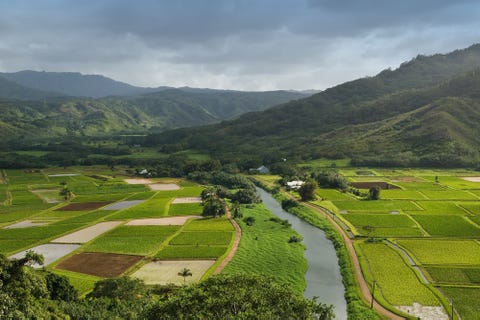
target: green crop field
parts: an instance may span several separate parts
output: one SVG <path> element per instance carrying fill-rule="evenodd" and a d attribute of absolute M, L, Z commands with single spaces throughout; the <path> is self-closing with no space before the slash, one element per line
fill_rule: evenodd
<path fill-rule="evenodd" d="M 380 200 L 376 201 L 360 200 L 350 200 L 348 201 L 332 201 L 340 210 L 360 210 L 367 211 L 365 210 L 374 211 L 388 211 L 411 210 L 409 211 L 418 210 L 422 210 L 411 201 L 395 200 Z"/>
<path fill-rule="evenodd" d="M 161 259 L 198 259 L 213 258 L 217 258 L 223 255 L 226 251 L 228 247 L 226 246 L 200 246 L 192 245 L 194 246 L 182 245 L 178 245 L 174 246 L 168 246 L 156 254 L 154 258 Z"/>
<path fill-rule="evenodd" d="M 453 190 L 431 191 L 433 190 L 423 190 L 422 193 L 428 198 L 432 200 L 479 200 L 479 198 L 470 192 L 469 191 Z"/>
<path fill-rule="evenodd" d="M 289 243 L 288 241 L 292 235 L 297 235 L 295 231 L 271 220 L 273 214 L 262 205 L 257 205 L 253 208 L 242 208 L 243 217 L 254 217 L 255 221 L 252 226 L 247 226 L 242 219 L 239 223 L 242 229 L 242 239 L 238 250 L 232 261 L 227 265 L 223 272 L 227 274 L 245 273 L 250 274 L 267 274 L 273 276 L 278 282 L 287 284 L 299 293 L 302 293 L 306 284 L 303 276 L 307 269 L 307 262 L 304 257 L 304 246 L 300 243 Z"/>
<path fill-rule="evenodd" d="M 412 200 L 424 200 L 428 198 L 421 192 L 413 190 L 400 190 L 396 189 L 394 190 L 382 190 L 381 193 L 381 198 L 384 199 L 399 199 L 403 200 L 407 199 Z"/>
<path fill-rule="evenodd" d="M 352 196 L 349 195 L 333 189 L 325 189 L 321 188 L 323 189 L 318 189 L 316 192 L 317 197 L 323 199 L 339 201 L 344 200 L 352 200 Z"/>
<path fill-rule="evenodd" d="M 166 216 L 168 211 L 168 205 L 171 199 L 166 197 L 160 192 L 155 195 L 155 196 L 140 204 L 120 211 L 108 217 L 108 219 L 113 220 L 135 219 L 146 218 L 156 218 Z"/>
<path fill-rule="evenodd" d="M 117 228 L 98 238 L 84 248 L 85 251 L 98 252 L 103 252 L 127 254 L 140 255 L 147 255 L 156 252 L 161 244 L 170 236 L 176 232 L 181 228 L 178 226 L 123 226 Z"/>
<path fill-rule="evenodd" d="M 362 243 L 360 246 L 361 251 L 367 263 L 368 272 L 371 272 L 370 281 L 375 280 L 384 299 L 388 301 L 391 305 L 411 305 L 415 302 L 425 305 L 440 305 L 440 302 L 429 288 L 421 282 L 415 273 L 405 262 L 396 250 L 383 243 L 370 244 Z"/>
<path fill-rule="evenodd" d="M 417 204 L 421 206 L 425 210 L 414 212 L 416 214 L 436 214 L 445 215 L 449 214 L 453 215 L 457 214 L 458 215 L 465 215 L 467 212 L 461 207 L 457 206 L 455 202 L 443 201 L 417 201 Z"/>
<path fill-rule="evenodd" d="M 480 202 L 459 202 L 458 205 L 469 212 L 469 213 L 477 215 L 480 215 Z"/>
<path fill-rule="evenodd" d="M 232 225 L 228 219 L 224 218 L 206 218 L 202 219 L 196 219 L 190 222 L 184 227 L 183 231 L 233 231 L 234 229 Z"/>
<path fill-rule="evenodd" d="M 201 204 L 199 203 L 180 203 L 178 204 L 170 204 L 169 210 L 168 213 L 169 216 L 175 216 L 194 215 L 201 215 L 203 208 Z"/>
<path fill-rule="evenodd" d="M 415 220 L 419 222 L 423 229 L 427 231 L 430 235 L 434 236 L 445 237 L 459 237 L 463 238 L 468 237 L 480 237 L 480 228 L 467 221 L 464 217 L 456 215 L 411 215 Z"/>
<path fill-rule="evenodd" d="M 441 291 L 445 293 L 449 301 L 454 301 L 454 306 L 459 313 L 463 319 L 470 319 L 475 320 L 479 319 L 480 311 L 480 304 L 478 303 L 480 300 L 480 292 L 479 288 L 450 287 L 442 287 Z"/>
<path fill-rule="evenodd" d="M 471 240 L 455 240 L 425 239 L 417 240 L 411 239 L 398 240 L 398 243 L 409 251 L 423 264 L 429 264 L 468 265 L 480 265 L 480 245 L 477 241 Z"/>
<path fill-rule="evenodd" d="M 226 232 L 198 231 L 189 231 L 187 232 L 182 232 L 170 241 L 169 245 L 216 245 L 225 246 L 229 244 L 233 236 L 233 232 Z"/>
<path fill-rule="evenodd" d="M 347 220 L 356 226 L 361 226 L 384 227 L 415 227 L 416 225 L 414 221 L 410 219 L 407 215 L 395 214 L 347 214 L 342 217 Z"/>
<path fill-rule="evenodd" d="M 480 284 L 480 268 L 471 268 L 449 267 L 426 267 L 425 269 L 434 281 L 438 283 L 455 284 L 478 285 Z"/>

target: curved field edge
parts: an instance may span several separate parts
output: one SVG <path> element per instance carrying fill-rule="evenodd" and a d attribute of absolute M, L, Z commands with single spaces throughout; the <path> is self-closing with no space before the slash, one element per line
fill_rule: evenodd
<path fill-rule="evenodd" d="M 377 284 L 377 289 L 375 298 L 390 306 L 397 305 L 412 305 L 414 301 L 424 305 L 433 305 L 438 306 L 442 304 L 441 300 L 438 293 L 432 286 L 423 282 L 417 271 L 409 267 L 405 257 L 393 247 L 383 242 L 369 243 L 362 241 L 354 244 L 359 259 L 366 279 L 371 286 L 374 280 Z M 397 274 L 402 273 L 402 283 L 392 283 L 390 278 L 381 269 L 383 268 L 389 269 L 384 271 L 392 272 Z M 383 258 L 389 264 L 382 263 L 378 263 L 379 259 L 369 259 L 373 255 L 381 254 Z M 376 278 L 372 275 L 375 274 Z"/>
<path fill-rule="evenodd" d="M 301 205 L 297 207 L 289 208 L 287 211 L 302 219 L 308 223 L 324 231 L 326 236 L 333 244 L 337 254 L 343 284 L 345 288 L 345 297 L 347 304 L 347 311 L 349 319 L 382 319 L 383 317 L 368 307 L 368 301 L 363 300 L 360 289 L 357 284 L 354 274 L 352 262 L 342 237 L 326 218 L 323 218 L 310 208 Z M 278 202 L 290 198 L 277 192 L 274 196 Z M 268 186 L 263 185 L 262 181 L 254 180 L 261 187 L 269 190 Z"/>
<path fill-rule="evenodd" d="M 289 243 L 290 236 L 299 236 L 293 229 L 270 219 L 275 217 L 275 215 L 262 204 L 257 204 L 253 206 L 248 205 L 241 208 L 244 217 L 255 217 L 255 222 L 250 227 L 241 219 L 236 220 L 242 229 L 242 237 L 237 251 L 234 257 L 221 273 L 224 274 L 236 274 L 240 273 L 257 274 L 264 274 L 271 275 L 278 283 L 287 285 L 297 293 L 302 294 L 306 286 L 305 275 L 308 265 L 304 255 L 305 247 L 300 243 Z"/>

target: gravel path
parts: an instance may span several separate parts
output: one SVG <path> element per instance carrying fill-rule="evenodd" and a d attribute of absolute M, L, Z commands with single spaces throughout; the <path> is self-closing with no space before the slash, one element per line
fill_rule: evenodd
<path fill-rule="evenodd" d="M 137 219 L 130 221 L 125 225 L 130 226 L 146 226 L 155 225 L 159 226 L 174 225 L 184 225 L 188 219 L 197 218 L 201 218 L 201 216 L 179 216 L 175 217 L 156 218 L 144 219 Z"/>
<path fill-rule="evenodd" d="M 64 236 L 50 241 L 53 243 L 85 243 L 108 231 L 113 228 L 123 223 L 123 221 L 112 221 L 108 222 L 102 222 Z"/>
<path fill-rule="evenodd" d="M 227 216 L 230 221 L 234 227 L 235 231 L 235 237 L 233 246 L 229 253 L 217 267 L 213 273 L 214 274 L 219 274 L 233 258 L 237 252 L 241 237 L 242 232 L 240 227 L 236 221 L 232 218 L 231 213 L 227 208 Z"/>
<path fill-rule="evenodd" d="M 365 301 L 371 301 L 372 297 L 371 295 L 370 288 L 365 279 L 361 270 L 360 264 L 353 245 L 353 241 L 349 238 L 344 230 L 337 223 L 330 215 L 321 208 L 312 204 L 306 203 L 302 203 L 313 209 L 327 218 L 340 233 L 345 243 L 347 251 L 349 252 L 354 269 L 355 277 L 360 288 L 362 294 Z M 375 300 L 373 302 L 373 308 L 380 314 L 384 316 L 389 319 L 396 320 L 401 320 L 405 318 L 396 314 L 385 308 L 381 305 Z"/>

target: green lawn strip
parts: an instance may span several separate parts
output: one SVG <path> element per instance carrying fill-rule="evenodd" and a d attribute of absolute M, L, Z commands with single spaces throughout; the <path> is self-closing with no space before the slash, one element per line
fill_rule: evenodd
<path fill-rule="evenodd" d="M 450 176 L 437 176 L 438 178 L 439 183 L 455 189 L 480 189 L 480 183 L 476 182 L 469 181 L 461 178 L 462 177 Z M 425 176 L 424 178 L 429 180 L 433 182 L 435 181 L 435 176 Z M 474 177 L 475 174 L 470 175 Z"/>
<path fill-rule="evenodd" d="M 422 192 L 428 199 L 433 200 L 479 200 L 479 198 L 475 195 L 467 191 L 457 190 L 444 190 L 440 191 L 426 190 L 422 190 Z"/>
<path fill-rule="evenodd" d="M 116 193 L 118 194 L 98 194 L 80 195 L 71 200 L 76 203 L 78 202 L 82 203 L 95 202 L 114 202 L 125 199 L 130 195 L 128 194 Z"/>
<path fill-rule="evenodd" d="M 388 303 L 393 306 L 400 306 L 411 305 L 415 302 L 425 305 L 432 306 L 437 306 L 441 305 L 439 300 L 429 287 L 421 282 L 419 276 L 410 267 L 405 261 L 401 254 L 391 247 L 383 243 L 361 243 L 356 246 L 362 258 L 366 260 L 366 270 L 364 269 L 364 274 L 368 274 L 367 280 L 371 286 L 374 279 L 379 292 Z"/>
<path fill-rule="evenodd" d="M 176 245 L 216 245 L 225 246 L 229 244 L 232 238 L 233 232 L 217 231 L 182 231 L 174 238 L 170 241 L 169 245 L 173 246 Z"/>
<path fill-rule="evenodd" d="M 418 191 L 410 190 L 382 190 L 380 195 L 382 199 L 404 200 L 423 200 L 428 199 L 424 194 Z"/>
<path fill-rule="evenodd" d="M 343 193 L 335 189 L 328 189 L 320 188 L 316 190 L 316 195 L 319 199 L 330 200 L 340 201 L 343 200 L 352 200 L 353 198 L 349 195 L 347 193 Z"/>
<path fill-rule="evenodd" d="M 86 251 L 93 252 L 101 252 L 125 254 L 140 255 L 149 255 L 157 251 L 161 244 L 172 235 L 177 232 L 180 228 L 179 226 L 120 226 L 94 240 L 82 248 Z"/>
<path fill-rule="evenodd" d="M 381 228 L 379 227 L 371 229 L 363 227 L 364 228 L 356 228 L 362 235 L 369 237 L 390 238 L 403 238 L 420 237 L 426 234 L 419 228 L 414 227 L 412 228 L 391 228 L 393 227 L 385 228 Z"/>
<path fill-rule="evenodd" d="M 299 236 L 295 231 L 278 223 L 268 220 L 275 217 L 267 208 L 260 204 L 250 208 L 241 207 L 244 217 L 254 217 L 255 221 L 252 226 L 248 226 L 241 220 L 238 222 L 242 229 L 242 238 L 238 249 L 233 259 L 222 272 L 226 274 L 246 273 L 251 274 L 264 274 L 272 276 L 280 283 L 287 284 L 299 293 L 303 292 L 306 285 L 304 275 L 307 269 L 307 262 L 304 257 L 304 246 L 300 243 L 289 243 L 288 241 L 292 235 Z"/>
<path fill-rule="evenodd" d="M 479 226 L 480 226 L 480 215 L 476 215 L 478 216 L 469 216 L 467 219 L 472 221 Z"/>
<path fill-rule="evenodd" d="M 425 210 L 413 212 L 410 213 L 415 214 L 433 214 L 448 215 L 446 214 L 453 215 L 465 215 L 469 213 L 459 206 L 453 201 L 415 201 L 419 206 Z"/>
<path fill-rule="evenodd" d="M 7 229 L 3 229 L 0 233 L 0 239 L 13 240 L 25 240 L 30 239 L 43 240 L 47 240 L 55 237 L 60 236 L 68 232 L 79 228 L 83 226 L 82 224 L 76 224 L 74 225 L 70 224 L 68 225 L 50 225 L 33 227 L 27 228 Z"/>
<path fill-rule="evenodd" d="M 480 309 L 480 288 L 473 288 L 446 286 L 442 286 L 440 289 L 446 296 L 448 300 L 454 301 L 454 307 L 457 311 L 462 319 L 479 319 Z"/>
<path fill-rule="evenodd" d="M 480 228 L 468 221 L 464 217 L 456 215 L 411 215 L 412 218 L 419 222 L 422 227 L 432 236 L 447 237 L 459 237 L 457 238 L 480 237 Z"/>
<path fill-rule="evenodd" d="M 8 256 L 15 253 L 32 247 L 36 244 L 38 243 L 38 239 L 0 239 L 0 254 L 4 254 L 4 255 Z"/>
<path fill-rule="evenodd" d="M 159 191 L 163 196 L 164 197 L 174 198 L 181 197 L 196 197 L 200 196 L 202 191 L 203 191 L 204 187 L 197 185 L 193 186 L 183 187 L 181 189 L 177 190 L 163 191 Z"/>
<path fill-rule="evenodd" d="M 80 195 L 87 195 L 110 194 L 115 194 L 119 193 L 123 195 L 130 193 L 148 191 L 148 189 L 145 185 L 141 184 L 127 184 L 122 182 L 116 183 L 104 182 L 106 183 L 99 183 L 98 186 L 93 182 L 84 181 L 86 182 L 73 182 L 68 184 L 71 189 L 73 193 Z"/>
<path fill-rule="evenodd" d="M 13 222 L 17 222 L 33 216 L 37 214 L 39 212 L 37 211 L 32 211 L 28 210 L 24 211 L 18 210 L 8 210 L 10 211 L 4 210 L 0 210 L 0 225 L 3 225 L 10 224 Z"/>
<path fill-rule="evenodd" d="M 221 218 L 211 218 L 195 219 L 189 222 L 182 231 L 234 231 L 233 227 L 229 220 L 223 217 Z"/>
<path fill-rule="evenodd" d="M 480 198 L 480 190 L 469 190 L 470 193 L 474 194 L 478 197 Z"/>
<path fill-rule="evenodd" d="M 449 265 L 480 265 L 480 244 L 473 240 L 456 240 L 434 239 L 401 239 L 396 242 L 412 254 L 411 255 L 423 265 L 440 265 L 444 264 Z"/>
<path fill-rule="evenodd" d="M 414 227 L 417 225 L 415 223 L 409 216 L 401 214 L 346 214 L 342 216 L 351 223 L 356 226 L 361 226 L 384 227 Z"/>
<path fill-rule="evenodd" d="M 428 266 L 424 268 L 428 273 L 434 282 L 439 283 L 450 284 L 480 285 L 480 266 L 464 268 L 460 267 L 438 266 Z"/>
<path fill-rule="evenodd" d="M 472 214 L 479 215 L 480 217 L 480 202 L 476 201 L 474 202 L 459 202 L 458 205 Z"/>
<path fill-rule="evenodd" d="M 428 191 L 435 190 L 440 191 L 445 190 L 445 187 L 431 182 L 396 182 L 395 184 L 401 187 L 405 190 L 419 191 L 423 192 L 424 191 Z"/>
<path fill-rule="evenodd" d="M 327 200 L 319 201 L 321 200 L 316 200 L 311 202 L 318 206 L 325 209 L 326 210 L 333 213 L 338 213 L 339 211 L 338 207 L 333 204 L 333 202 Z"/>
<path fill-rule="evenodd" d="M 369 200 L 350 200 L 346 201 L 333 201 L 334 205 L 340 209 L 338 210 L 358 210 L 381 211 L 392 211 L 409 210 L 409 211 L 422 210 L 414 202 L 402 200 L 379 200 L 375 201 Z"/>
<path fill-rule="evenodd" d="M 81 214 L 73 217 L 55 222 L 55 224 L 91 224 L 96 221 L 98 220 L 102 220 L 108 216 L 113 214 L 112 211 L 108 211 L 99 209 L 101 210 L 97 210 L 88 212 L 80 212 Z"/>
<path fill-rule="evenodd" d="M 126 200 L 146 200 L 150 198 L 156 194 L 156 191 L 145 191 L 143 192 L 139 192 L 132 194 L 125 199 Z"/>
<path fill-rule="evenodd" d="M 170 203 L 169 207 L 168 216 L 174 216 L 195 215 L 201 215 L 203 210 L 203 206 L 199 203 L 184 203 L 174 204 Z"/>
<path fill-rule="evenodd" d="M 161 192 L 157 192 L 154 196 L 142 203 L 137 205 L 117 212 L 107 217 L 108 220 L 126 220 L 130 219 L 151 218 L 155 218 L 162 217 L 166 216 L 168 212 L 168 208 L 169 204 L 172 199 L 164 196 Z"/>
<path fill-rule="evenodd" d="M 55 188 L 57 189 L 34 189 L 30 190 L 30 191 L 44 202 L 47 203 L 51 202 L 52 203 L 56 203 L 63 202 L 64 200 L 63 196 L 60 195 L 60 188 Z"/>
<path fill-rule="evenodd" d="M 85 214 L 85 212 L 79 211 L 63 211 L 47 210 L 49 211 L 44 211 L 29 218 L 31 218 L 30 220 L 42 222 L 41 221 L 55 222 L 67 219 L 72 219 L 74 218 Z"/>
<path fill-rule="evenodd" d="M 177 245 L 173 246 L 168 246 L 166 247 L 155 255 L 155 258 L 160 259 L 211 259 L 209 258 L 215 259 L 221 257 L 227 250 L 229 246 L 207 246 L 185 245 Z"/>
<path fill-rule="evenodd" d="M 80 296 L 84 296 L 88 293 L 93 289 L 96 282 L 103 279 L 102 278 L 90 275 L 84 274 L 63 270 L 55 269 L 50 270 L 56 274 L 67 277 L 71 285 L 73 285 L 78 292 Z"/>
<path fill-rule="evenodd" d="M 83 227 L 83 224 L 70 224 L 66 225 L 51 225 L 34 227 L 11 229 L 3 229 L 0 233 L 0 253 L 8 255 L 24 250 L 49 241 L 56 238 L 72 232 Z"/>

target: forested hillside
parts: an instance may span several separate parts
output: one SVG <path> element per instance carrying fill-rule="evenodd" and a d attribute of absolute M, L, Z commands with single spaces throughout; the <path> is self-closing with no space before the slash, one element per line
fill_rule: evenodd
<path fill-rule="evenodd" d="M 222 91 L 214 90 L 189 90 L 171 89 L 145 95 L 126 97 L 112 97 L 100 99 L 70 98 L 66 97 L 53 99 L 46 94 L 32 89 L 28 89 L 7 81 L 0 78 L 0 93 L 7 90 L 11 100 L 0 101 L 0 134 L 11 140 L 21 136 L 27 139 L 43 137 L 60 138 L 66 136 L 99 135 L 115 135 L 119 133 L 146 133 L 152 130 L 159 131 L 176 128 L 209 124 L 236 117 L 243 113 L 252 111 L 261 110 L 277 104 L 304 97 L 303 93 L 283 91 L 261 92 Z M 30 101 L 12 100 L 17 96 L 30 99 Z M 7 84 L 2 86 L 3 81 Z"/>
<path fill-rule="evenodd" d="M 177 145 L 204 150 L 227 159 L 250 157 L 260 162 L 278 161 L 285 157 L 294 157 L 307 159 L 324 157 L 337 158 L 350 157 L 360 165 L 374 159 L 377 164 L 429 165 L 448 162 L 452 165 L 472 164 L 478 161 L 479 140 L 476 127 L 480 93 L 479 79 L 480 55 L 480 45 L 475 45 L 463 50 L 458 50 L 446 55 L 420 56 L 402 65 L 396 70 L 384 70 L 374 77 L 355 80 L 324 91 L 308 98 L 281 105 L 266 111 L 247 114 L 238 119 L 207 127 L 178 130 L 148 137 L 150 145 Z M 402 161 L 391 161 L 398 158 Z"/>

